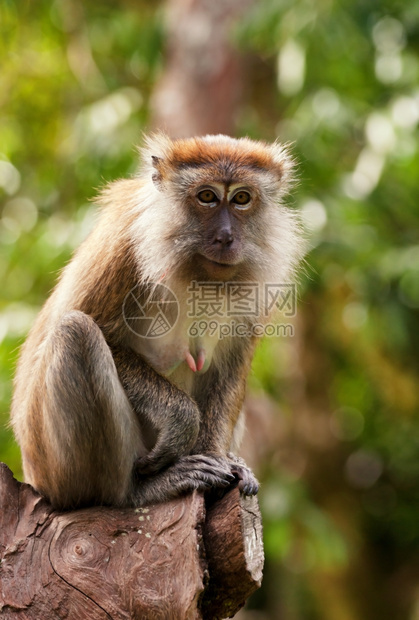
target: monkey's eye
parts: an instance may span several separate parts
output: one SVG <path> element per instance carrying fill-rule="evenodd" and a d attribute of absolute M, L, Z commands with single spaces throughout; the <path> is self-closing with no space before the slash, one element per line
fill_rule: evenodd
<path fill-rule="evenodd" d="M 246 206 L 248 205 L 251 199 L 250 195 L 247 191 L 241 190 L 240 191 L 236 193 L 232 200 L 233 203 L 239 208 L 247 208 Z"/>
<path fill-rule="evenodd" d="M 217 197 L 213 191 L 209 189 L 205 189 L 198 193 L 197 197 L 201 203 L 208 204 L 213 203 L 217 201 Z"/>

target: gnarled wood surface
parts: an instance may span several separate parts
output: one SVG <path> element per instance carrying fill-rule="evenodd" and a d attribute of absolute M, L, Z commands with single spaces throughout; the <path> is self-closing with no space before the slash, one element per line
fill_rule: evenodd
<path fill-rule="evenodd" d="M 28 485 L 17 482 L 8 467 L 0 463 L 0 619 L 36 620 L 121 620 L 134 619 L 149 620 L 220 619 L 234 616 L 249 595 L 260 586 L 263 563 L 263 552 L 260 515 L 256 498 L 243 498 L 235 488 L 222 498 L 205 506 L 204 496 L 196 493 L 159 505 L 135 509 L 122 509 L 98 507 L 62 513 L 57 512 Z"/>

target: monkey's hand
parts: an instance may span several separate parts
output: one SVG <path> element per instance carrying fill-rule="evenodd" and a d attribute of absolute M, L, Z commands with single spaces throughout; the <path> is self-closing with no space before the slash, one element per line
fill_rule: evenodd
<path fill-rule="evenodd" d="M 174 463 L 153 476 L 145 476 L 134 468 L 135 485 L 134 498 L 133 502 L 136 506 L 165 501 L 169 499 L 194 490 L 206 491 L 213 488 L 225 489 L 235 481 L 235 476 L 231 471 L 225 459 L 221 460 L 215 457 L 207 455 L 192 455 L 181 457 Z"/>
<path fill-rule="evenodd" d="M 249 496 L 257 494 L 259 489 L 259 483 L 250 468 L 248 468 L 244 460 L 232 453 L 228 453 L 227 458 L 230 466 L 230 470 L 238 482 L 238 488 L 243 494 Z"/>

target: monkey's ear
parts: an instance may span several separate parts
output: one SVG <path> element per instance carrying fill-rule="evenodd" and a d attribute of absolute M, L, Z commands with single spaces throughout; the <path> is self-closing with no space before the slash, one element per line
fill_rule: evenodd
<path fill-rule="evenodd" d="M 139 150 L 142 163 L 140 170 L 142 174 L 148 179 L 152 178 L 153 183 L 158 187 L 163 185 L 164 179 L 166 175 L 166 169 L 170 160 L 171 152 L 173 143 L 171 139 L 162 132 L 158 132 L 144 137 L 143 145 Z"/>
<path fill-rule="evenodd" d="M 274 168 L 282 186 L 282 191 L 288 191 L 293 182 L 295 166 L 295 162 L 290 153 L 290 144 L 282 144 L 277 141 L 269 147 L 271 152 Z"/>
<path fill-rule="evenodd" d="M 162 174 L 161 170 L 162 164 L 162 158 L 154 155 L 151 156 L 151 157 L 153 169 L 152 178 L 153 182 L 159 187 L 161 186 L 162 180 Z"/>

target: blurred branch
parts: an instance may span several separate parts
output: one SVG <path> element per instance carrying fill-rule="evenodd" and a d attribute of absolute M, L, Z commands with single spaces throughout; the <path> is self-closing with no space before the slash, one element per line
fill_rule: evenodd
<path fill-rule="evenodd" d="M 167 32 L 166 69 L 155 91 L 152 103 L 154 110 L 152 118 L 152 127 L 162 129 L 174 137 L 184 137 L 197 134 L 216 133 L 234 134 L 237 109 L 241 94 L 242 78 L 242 61 L 231 40 L 231 31 L 233 26 L 252 5 L 253 0 L 226 0 L 220 3 L 208 0 L 169 0 L 167 14 Z"/>

